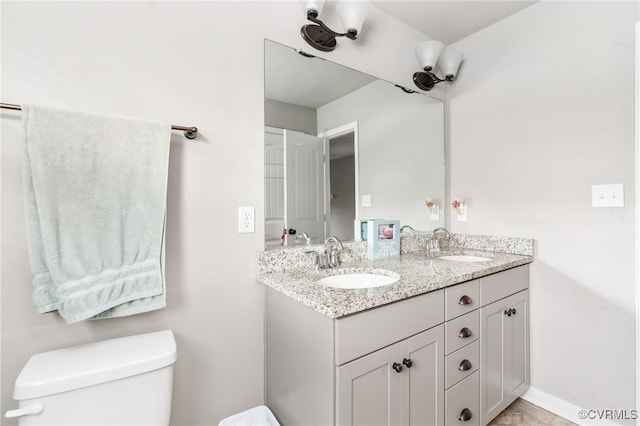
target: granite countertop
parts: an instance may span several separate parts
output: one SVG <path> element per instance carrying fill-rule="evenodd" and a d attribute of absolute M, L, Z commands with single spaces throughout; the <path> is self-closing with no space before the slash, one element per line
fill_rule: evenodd
<path fill-rule="evenodd" d="M 367 259 L 353 259 L 342 263 L 339 268 L 316 271 L 309 267 L 282 271 L 260 273 L 257 279 L 267 286 L 330 318 L 337 318 L 450 286 L 532 262 L 534 256 L 490 251 L 463 249 L 451 249 L 438 253 L 434 259 L 429 259 L 421 252 L 412 252 L 404 254 L 397 258 L 373 260 Z M 331 274 L 377 272 L 383 275 L 400 275 L 400 279 L 392 284 L 380 287 L 361 289 L 348 289 L 330 288 L 315 283 L 318 280 Z M 492 260 L 479 262 L 463 262 L 439 259 L 438 257 L 451 254 L 461 254 L 488 257 Z"/>

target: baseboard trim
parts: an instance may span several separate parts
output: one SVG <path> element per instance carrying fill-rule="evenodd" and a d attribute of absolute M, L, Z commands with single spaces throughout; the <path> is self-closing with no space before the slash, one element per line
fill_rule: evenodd
<path fill-rule="evenodd" d="M 532 387 L 531 387 L 520 397 L 523 399 L 548 411 L 579 425 L 618 426 L 620 424 L 606 419 L 586 419 L 580 418 L 579 413 L 585 409 L 552 395 Z"/>

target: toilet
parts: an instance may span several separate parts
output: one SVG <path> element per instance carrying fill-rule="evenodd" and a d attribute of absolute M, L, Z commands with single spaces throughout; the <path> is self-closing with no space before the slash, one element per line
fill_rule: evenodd
<path fill-rule="evenodd" d="M 173 375 L 173 366 L 177 357 L 175 340 L 171 330 L 156 332 L 102 341 L 33 355 L 22 369 L 15 383 L 13 398 L 18 401 L 19 408 L 7 412 L 5 418 L 18 418 L 19 426 L 52 425 L 165 425 L 169 425 L 171 410 Z"/>

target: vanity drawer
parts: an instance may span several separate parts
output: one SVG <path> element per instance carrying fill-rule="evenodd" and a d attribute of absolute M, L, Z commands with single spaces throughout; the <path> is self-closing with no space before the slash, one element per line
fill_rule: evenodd
<path fill-rule="evenodd" d="M 448 320 L 458 317 L 480 307 L 480 295 L 479 280 L 474 280 L 465 283 L 452 286 L 445 288 L 445 319 Z"/>
<path fill-rule="evenodd" d="M 445 389 L 449 388 L 478 370 L 480 363 L 479 354 L 480 356 L 480 341 L 477 340 L 474 342 L 445 357 Z"/>
<path fill-rule="evenodd" d="M 481 306 L 485 306 L 498 300 L 525 289 L 529 287 L 529 266 L 525 265 L 480 278 L 480 298 Z"/>
<path fill-rule="evenodd" d="M 445 323 L 445 353 L 447 355 L 478 339 L 480 331 L 480 323 L 479 310 L 476 310 Z"/>
<path fill-rule="evenodd" d="M 480 390 L 479 371 L 477 371 L 445 392 L 445 426 L 459 425 L 463 424 L 466 426 L 480 426 L 480 403 L 479 396 Z"/>
<path fill-rule="evenodd" d="M 442 323 L 444 319 L 444 291 L 434 291 L 429 293 L 361 312 L 335 320 L 335 365 L 340 365 L 393 343 L 428 329 Z"/>

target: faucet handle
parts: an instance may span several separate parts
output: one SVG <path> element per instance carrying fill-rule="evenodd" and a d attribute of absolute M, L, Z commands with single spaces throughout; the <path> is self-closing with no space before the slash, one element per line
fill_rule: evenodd
<path fill-rule="evenodd" d="M 295 238 L 295 242 L 298 243 L 303 239 L 305 240 L 307 246 L 311 244 L 311 240 L 307 233 L 305 232 L 300 232 L 300 234 L 296 235 Z"/>
<path fill-rule="evenodd" d="M 320 253 L 316 252 L 318 251 L 308 250 L 310 251 L 305 251 L 304 254 L 311 254 L 315 256 L 315 268 L 317 271 L 320 267 Z"/>
<path fill-rule="evenodd" d="M 338 267 L 340 264 L 339 251 L 340 250 L 334 247 L 329 250 L 327 254 L 327 258 L 329 266 L 329 267 L 334 268 Z"/>

